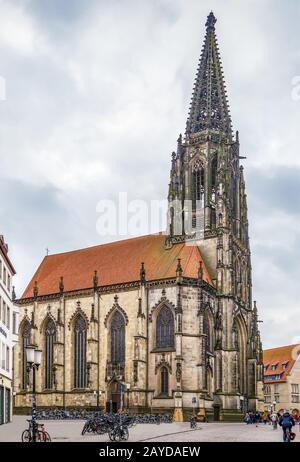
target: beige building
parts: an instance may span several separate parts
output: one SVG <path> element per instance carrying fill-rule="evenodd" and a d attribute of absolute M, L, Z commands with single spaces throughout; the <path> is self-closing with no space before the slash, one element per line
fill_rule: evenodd
<path fill-rule="evenodd" d="M 4 237 L 0 234 L 0 424 L 8 423 L 11 419 L 12 413 L 13 391 L 12 383 L 13 375 L 12 369 L 13 365 L 13 349 L 18 339 L 18 308 L 13 304 L 14 292 L 12 282 L 15 271 L 8 255 L 8 245 L 4 242 Z"/>
<path fill-rule="evenodd" d="M 239 163 L 239 136 L 233 135 L 215 29 L 216 20 L 212 12 L 207 18 L 205 41 L 201 55 L 184 139 L 180 136 L 172 159 L 169 189 L 168 234 L 157 234 L 45 257 L 18 303 L 20 310 L 19 346 L 15 359 L 16 406 L 19 411 L 31 405 L 31 383 L 27 371 L 25 356 L 25 345 L 34 344 L 43 351 L 42 362 L 37 378 L 37 406 L 42 407 L 97 407 L 115 410 L 129 406 L 131 410 L 146 412 L 170 412 L 179 420 L 196 410 L 215 420 L 226 419 L 239 419 L 246 409 L 256 410 L 263 401 L 262 351 L 256 305 L 252 300 L 251 266 L 248 230 L 247 203 L 243 170 Z M 185 220 L 186 209 L 179 211 L 174 202 L 191 205 L 191 220 Z M 184 226 L 177 226 L 184 214 Z"/>
<path fill-rule="evenodd" d="M 296 417 L 300 415 L 300 344 L 296 344 L 265 350 L 263 355 L 264 361 L 264 388 L 265 410 L 275 410 L 281 413 L 286 409 L 292 413 Z"/>

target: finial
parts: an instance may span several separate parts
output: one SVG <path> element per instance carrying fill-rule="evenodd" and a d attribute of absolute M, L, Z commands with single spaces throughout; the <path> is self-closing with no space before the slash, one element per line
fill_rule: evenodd
<path fill-rule="evenodd" d="M 217 20 L 214 15 L 212 11 L 211 11 L 207 18 L 206 25 L 207 30 L 210 31 L 214 30 L 214 27 Z"/>
<path fill-rule="evenodd" d="M 177 282 L 180 283 L 182 282 L 182 276 L 183 272 L 181 264 L 181 260 L 179 257 L 178 260 L 176 271 Z"/>
<path fill-rule="evenodd" d="M 81 302 L 79 300 L 76 302 L 77 306 L 77 310 L 80 310 L 81 306 Z"/>
<path fill-rule="evenodd" d="M 177 142 L 180 146 L 182 143 L 182 135 L 180 132 L 178 139 L 177 138 Z"/>
<path fill-rule="evenodd" d="M 33 293 L 35 300 L 38 296 L 38 286 L 37 281 L 35 281 L 33 291 Z"/>
<path fill-rule="evenodd" d="M 94 291 L 96 291 L 98 287 L 99 280 L 98 277 L 97 272 L 95 269 L 93 279 L 93 283 Z"/>
<path fill-rule="evenodd" d="M 59 289 L 61 295 L 64 291 L 64 286 L 63 277 L 61 276 L 59 284 Z"/>
<path fill-rule="evenodd" d="M 116 306 L 118 303 L 118 296 L 117 293 L 114 297 L 114 300 Z"/>
<path fill-rule="evenodd" d="M 141 263 L 140 276 L 140 281 L 142 285 L 144 285 L 146 281 L 145 276 L 146 274 L 144 266 L 144 262 Z"/>
<path fill-rule="evenodd" d="M 60 324 L 61 324 L 61 310 L 62 309 L 58 308 L 57 313 L 57 323 Z"/>
<path fill-rule="evenodd" d="M 12 289 L 12 299 L 13 301 L 16 300 L 15 286 L 13 286 Z"/>
<path fill-rule="evenodd" d="M 199 261 L 198 275 L 198 279 L 201 280 L 203 279 L 203 265 L 202 261 Z"/>

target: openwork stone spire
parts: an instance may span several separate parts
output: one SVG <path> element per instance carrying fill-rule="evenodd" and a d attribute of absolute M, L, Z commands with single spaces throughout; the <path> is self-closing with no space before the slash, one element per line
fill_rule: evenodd
<path fill-rule="evenodd" d="M 206 35 L 200 58 L 193 90 L 192 98 L 186 128 L 186 137 L 188 138 L 193 134 L 206 130 L 210 130 L 214 132 L 221 132 L 231 139 L 232 137 L 231 120 L 221 62 L 215 31 L 215 27 L 216 19 L 212 11 L 207 18 L 206 27 Z"/>

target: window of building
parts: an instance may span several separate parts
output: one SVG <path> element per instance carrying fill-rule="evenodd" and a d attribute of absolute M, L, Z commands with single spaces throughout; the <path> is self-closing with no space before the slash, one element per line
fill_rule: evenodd
<path fill-rule="evenodd" d="M 56 327 L 54 321 L 50 318 L 49 318 L 46 325 L 45 330 L 45 389 L 53 389 L 53 373 L 54 351 L 54 344 L 56 336 Z"/>
<path fill-rule="evenodd" d="M 285 370 L 286 370 L 288 366 L 288 362 L 284 362 L 283 364 L 282 362 L 282 369 Z"/>
<path fill-rule="evenodd" d="M 3 324 L 7 325 L 6 324 L 6 303 L 3 299 L 2 304 L 2 320 Z"/>
<path fill-rule="evenodd" d="M 174 317 L 171 309 L 167 306 L 163 306 L 160 311 L 157 317 L 156 324 L 156 347 L 164 349 L 174 349 Z"/>
<path fill-rule="evenodd" d="M 76 319 L 74 327 L 74 346 L 75 350 L 74 359 L 74 388 L 86 388 L 86 349 L 87 333 L 87 329 L 86 322 L 82 315 L 79 315 Z"/>
<path fill-rule="evenodd" d="M 6 369 L 9 373 L 10 367 L 10 350 L 8 346 L 6 348 Z"/>
<path fill-rule="evenodd" d="M 8 274 L 7 281 L 7 285 L 8 291 L 10 291 L 11 283 L 11 279 L 10 274 Z"/>
<path fill-rule="evenodd" d="M 299 394 L 299 384 L 291 384 L 292 392 L 292 393 Z"/>
<path fill-rule="evenodd" d="M 13 334 L 17 335 L 17 316 L 16 312 L 13 312 Z"/>
<path fill-rule="evenodd" d="M 111 362 L 116 365 L 125 363 L 125 321 L 123 315 L 117 310 L 113 315 L 111 321 L 110 333 L 111 337 Z"/>
<path fill-rule="evenodd" d="M 204 174 L 204 168 L 202 167 L 198 167 L 200 168 L 195 169 L 192 174 L 192 207 L 194 211 L 197 210 L 197 206 L 201 206 L 201 203 L 197 202 L 198 201 L 202 201 L 204 193 L 204 183 L 205 179 Z"/>
<path fill-rule="evenodd" d="M 22 374 L 22 385 L 24 390 L 26 390 L 28 383 L 27 365 L 26 354 L 26 348 L 30 343 L 30 336 L 31 326 L 29 321 L 26 321 L 23 327 L 22 338 L 22 351 L 23 359 L 22 363 L 23 367 Z"/>
<path fill-rule="evenodd" d="M 9 330 L 10 327 L 10 309 L 8 305 L 7 307 L 7 312 L 6 321 L 6 325 Z"/>
<path fill-rule="evenodd" d="M 163 395 L 168 396 L 169 390 L 169 375 L 167 367 L 162 367 L 161 370 L 161 395 Z"/>
<path fill-rule="evenodd" d="M 6 287 L 6 269 L 4 266 L 3 271 L 3 282 Z"/>
<path fill-rule="evenodd" d="M 277 367 L 278 363 L 274 364 L 273 363 L 271 368 L 273 372 L 274 371 L 275 371 Z"/>
<path fill-rule="evenodd" d="M 264 394 L 266 395 L 270 395 L 271 393 L 271 389 L 270 385 L 266 385 L 264 389 Z"/>

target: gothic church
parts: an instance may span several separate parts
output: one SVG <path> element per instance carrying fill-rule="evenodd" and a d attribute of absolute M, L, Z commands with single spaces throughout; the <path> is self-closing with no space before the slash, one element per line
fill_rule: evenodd
<path fill-rule="evenodd" d="M 251 264 L 248 231 L 247 202 L 243 169 L 240 163 L 238 132 L 233 136 L 224 80 L 215 31 L 216 18 L 211 12 L 206 21 L 206 34 L 198 68 L 184 137 L 179 137 L 172 159 L 169 193 L 168 231 L 164 234 L 150 235 L 59 254 L 45 256 L 21 298 L 16 301 L 20 310 L 19 340 L 14 356 L 15 411 L 31 408 L 31 382 L 27 371 L 25 348 L 30 343 L 42 349 L 42 363 L 37 374 L 37 407 L 71 408 L 80 407 L 107 410 L 128 409 L 132 412 L 171 413 L 177 421 L 187 418 L 193 410 L 214 420 L 236 420 L 246 409 L 254 410 L 262 406 L 262 348 L 258 326 L 258 312 L 251 291 Z M 186 203 L 191 219 L 186 221 Z"/>

